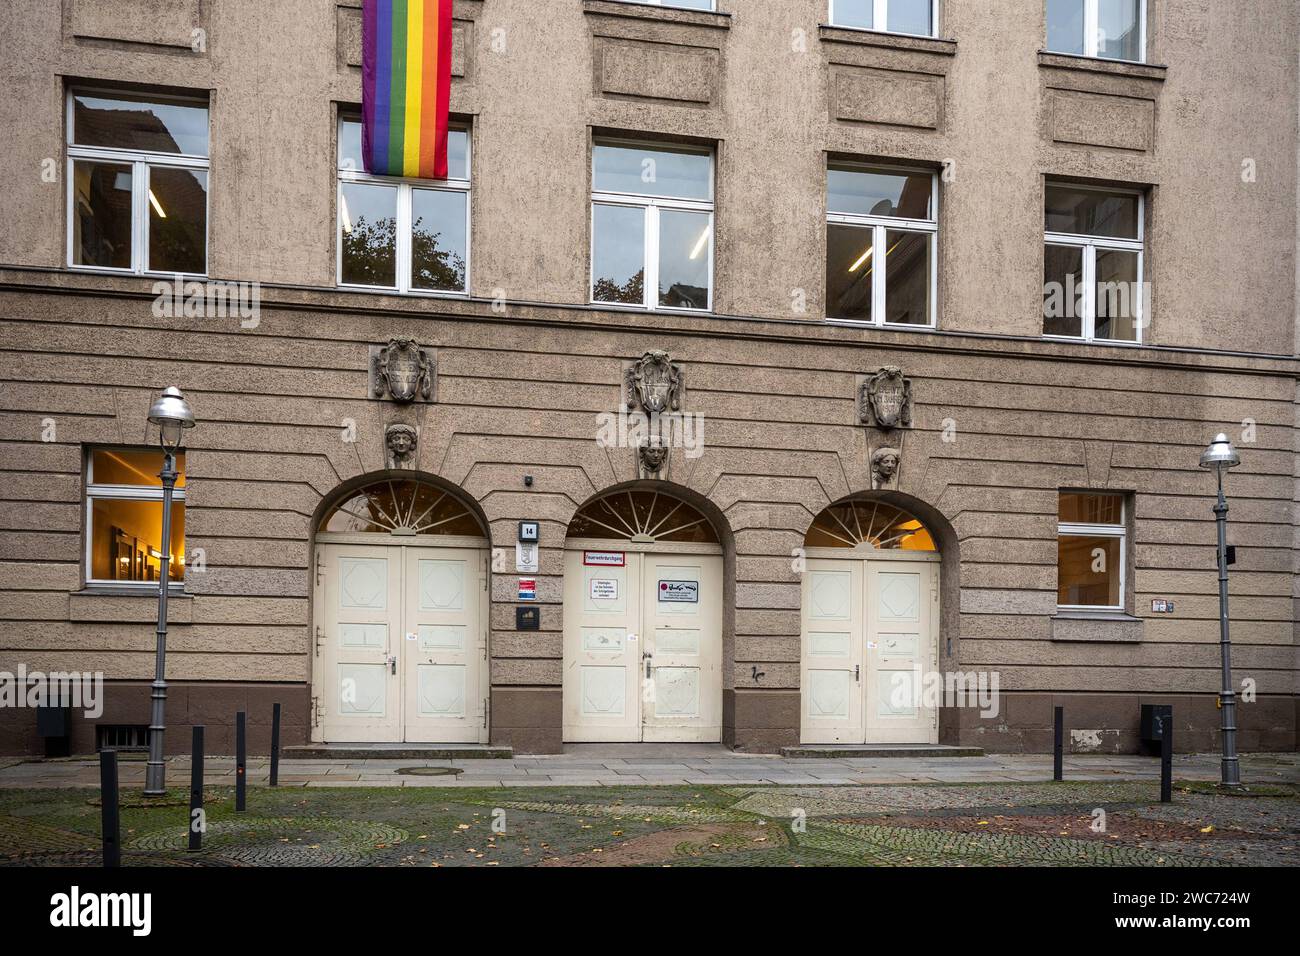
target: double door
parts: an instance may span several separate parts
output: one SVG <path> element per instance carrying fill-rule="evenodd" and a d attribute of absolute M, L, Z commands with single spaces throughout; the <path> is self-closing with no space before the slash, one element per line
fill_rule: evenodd
<path fill-rule="evenodd" d="M 486 551 L 482 549 L 383 544 L 323 544 L 318 546 L 314 686 L 317 730 L 313 738 L 329 742 L 405 742 L 486 743 L 487 733 Z"/>
<path fill-rule="evenodd" d="M 717 742 L 721 740 L 722 556 L 698 553 L 656 553 L 575 549 L 566 552 L 564 607 L 563 733 L 565 741 L 608 741 Z"/>
<path fill-rule="evenodd" d="M 808 559 L 803 581 L 802 611 L 801 738 L 805 743 L 937 743 L 937 709 L 933 694 L 937 668 L 938 564 L 927 560 Z"/>

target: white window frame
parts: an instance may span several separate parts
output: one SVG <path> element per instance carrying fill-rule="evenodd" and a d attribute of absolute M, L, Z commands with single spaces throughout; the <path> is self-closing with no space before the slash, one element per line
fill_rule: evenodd
<path fill-rule="evenodd" d="M 65 96 L 66 178 L 66 265 L 71 270 L 118 275 L 175 276 L 207 278 L 209 262 L 211 210 L 211 181 L 210 164 L 211 118 L 210 100 L 158 95 L 158 102 L 194 103 L 208 109 L 209 127 L 209 156 L 153 152 L 127 149 L 74 145 L 74 96 L 80 94 L 94 96 L 141 96 L 135 92 L 98 86 L 76 86 L 67 88 Z M 74 253 L 76 206 L 74 164 L 78 161 L 92 161 L 125 164 L 131 167 L 132 189 L 131 266 L 124 268 L 76 263 Z M 204 235 L 204 270 L 199 273 L 182 273 L 149 269 L 149 203 L 151 166 L 201 171 L 206 174 Z"/>
<path fill-rule="evenodd" d="M 938 275 L 939 175 L 936 171 L 913 167 L 836 161 L 834 165 L 840 167 L 856 167 L 865 172 L 879 171 L 892 173 L 927 174 L 931 175 L 931 220 L 920 220 L 897 217 L 836 213 L 829 212 L 829 178 L 827 188 L 827 224 L 834 224 L 873 228 L 872 248 L 876 250 L 886 249 L 886 234 L 888 230 L 927 233 L 929 237 L 929 314 L 927 324 L 885 322 L 886 308 L 886 268 L 872 268 L 872 320 L 848 319 L 831 316 L 827 310 L 827 322 L 864 327 L 879 327 L 904 330 L 932 330 L 936 328 Z M 831 164 L 826 165 L 828 178 Z"/>
<path fill-rule="evenodd" d="M 158 591 L 158 581 L 129 581 L 114 579 L 97 579 L 92 577 L 93 561 L 92 549 L 94 534 L 94 504 L 96 500 L 124 500 L 157 502 L 161 511 L 163 499 L 163 490 L 162 486 L 140 485 L 95 484 L 93 473 L 94 452 L 120 450 L 157 452 L 159 459 L 159 468 L 161 472 L 163 453 L 160 448 L 141 448 L 119 449 L 97 446 L 86 449 L 86 479 L 84 499 L 85 530 L 84 559 L 84 579 L 87 587 L 106 587 Z M 185 502 L 185 486 L 178 485 L 173 490 L 173 504 Z M 169 590 L 183 590 L 185 581 L 172 578 L 169 582 Z M 178 556 L 172 555 L 171 559 L 174 563 Z"/>
<path fill-rule="evenodd" d="M 716 12 L 717 0 L 709 0 L 709 6 L 706 10 L 696 7 L 690 7 L 677 3 L 672 2 L 672 0 L 618 0 L 621 2 L 642 5 L 649 5 L 666 7 L 676 9 L 688 10 L 694 12 Z"/>
<path fill-rule="evenodd" d="M 1149 318 L 1145 313 L 1144 279 L 1145 269 L 1145 194 L 1142 190 L 1083 185 L 1072 183 L 1046 182 L 1044 189 L 1044 208 L 1046 208 L 1046 187 L 1059 185 L 1078 190 L 1136 196 L 1138 201 L 1138 238 L 1134 240 L 1044 231 L 1044 252 L 1049 245 L 1078 248 L 1083 251 L 1080 281 L 1083 293 L 1080 305 L 1081 334 L 1076 336 L 1044 333 L 1042 337 L 1051 340 L 1138 346 L 1143 344 L 1145 327 L 1149 324 Z M 1137 282 L 1139 293 L 1131 304 L 1134 308 L 1134 322 L 1137 335 L 1135 339 L 1099 338 L 1096 334 L 1096 255 L 1098 249 L 1137 252 Z"/>
<path fill-rule="evenodd" d="M 713 148 L 601 137 L 591 142 L 593 186 L 589 219 L 590 242 L 588 296 L 590 304 L 603 308 L 696 314 L 712 313 L 714 304 L 715 240 L 715 184 L 716 156 Z M 594 188 L 595 167 L 594 162 L 595 149 L 600 146 L 669 150 L 707 156 L 709 160 L 709 200 L 694 200 L 665 197 L 655 195 L 612 191 L 599 191 Z M 643 209 L 645 271 L 643 283 L 643 300 L 641 304 L 600 301 L 594 298 L 595 265 L 595 213 L 597 205 L 626 207 Z M 659 305 L 660 232 L 659 227 L 660 211 L 665 209 L 708 213 L 708 303 L 706 308 L 700 309 Z"/>
<path fill-rule="evenodd" d="M 1128 551 L 1128 497 L 1120 493 L 1120 521 L 1118 525 L 1058 521 L 1058 539 L 1063 536 L 1111 537 L 1119 539 L 1119 603 L 1115 605 L 1086 605 L 1058 604 L 1058 610 L 1070 611 L 1125 612 L 1127 607 L 1127 593 L 1126 586 Z M 1117 495 L 1113 492 L 1075 492 L 1067 490 L 1058 494 L 1086 493 Z M 1058 588 L 1060 568 L 1058 559 Z"/>
<path fill-rule="evenodd" d="M 1105 57 L 1100 55 L 1099 10 L 1099 0 L 1083 0 L 1084 6 L 1083 44 L 1084 50 L 1083 56 L 1112 62 L 1133 63 L 1147 63 L 1147 0 L 1139 0 L 1138 4 L 1140 56 L 1136 61 L 1114 57 Z M 1043 7 L 1046 12 L 1046 0 Z M 1049 50 L 1047 52 L 1061 52 Z M 1079 55 L 1066 53 L 1065 55 Z"/>
<path fill-rule="evenodd" d="M 449 122 L 449 129 L 466 133 L 466 167 L 468 178 L 450 178 L 446 180 L 432 180 L 409 177 L 382 176 L 344 166 L 339 155 L 343 123 L 348 120 L 359 122 L 352 114 L 340 113 L 337 119 L 335 150 L 337 175 L 335 209 L 336 286 L 341 289 L 372 291 L 394 294 L 441 298 L 470 298 L 472 286 L 472 208 L 473 142 L 472 129 L 468 124 Z M 395 272 L 395 286 L 382 286 L 344 282 L 342 273 L 343 257 L 342 225 L 344 185 L 350 183 L 396 187 Z M 463 193 L 465 197 L 465 288 L 460 291 L 411 288 L 412 216 L 412 193 L 416 190 Z"/>
<path fill-rule="evenodd" d="M 888 22 L 888 8 L 889 0 L 873 0 L 872 19 L 873 26 L 869 28 L 845 25 L 837 22 L 835 12 L 836 0 L 829 0 L 828 23 L 832 26 L 843 29 L 860 30 L 871 32 L 886 33 L 903 36 L 916 36 L 934 38 L 940 37 L 940 0 L 931 0 L 931 13 L 932 31 L 927 34 L 917 34 L 885 29 Z"/>

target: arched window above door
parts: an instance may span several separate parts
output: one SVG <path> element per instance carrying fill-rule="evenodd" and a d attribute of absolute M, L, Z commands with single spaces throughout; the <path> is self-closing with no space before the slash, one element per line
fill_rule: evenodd
<path fill-rule="evenodd" d="M 646 490 L 623 490 L 606 495 L 586 504 L 572 518 L 568 527 L 568 538 L 625 539 L 635 542 L 675 542 L 718 543 L 718 536 L 709 519 L 698 510 L 684 501 L 669 494 Z"/>
<path fill-rule="evenodd" d="M 867 546 L 879 550 L 900 550 L 934 552 L 938 550 L 930 533 L 916 517 L 904 509 L 882 501 L 865 498 L 855 498 L 829 505 L 814 520 L 805 537 L 805 547 L 848 548 Z"/>
<path fill-rule="evenodd" d="M 454 495 L 428 482 L 412 479 L 380 479 L 357 490 L 329 509 L 320 523 L 319 531 L 334 533 L 369 533 L 411 535 L 448 535 L 482 537 L 484 532 L 477 518 L 467 505 Z"/>

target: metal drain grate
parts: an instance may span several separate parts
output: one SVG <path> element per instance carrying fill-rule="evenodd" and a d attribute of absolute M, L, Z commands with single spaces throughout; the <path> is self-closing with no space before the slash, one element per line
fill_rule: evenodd
<path fill-rule="evenodd" d="M 454 775 L 458 775 L 463 772 L 463 768 L 443 767 L 433 767 L 422 766 L 418 767 L 413 767 L 397 768 L 396 773 L 400 775 L 433 776 Z"/>

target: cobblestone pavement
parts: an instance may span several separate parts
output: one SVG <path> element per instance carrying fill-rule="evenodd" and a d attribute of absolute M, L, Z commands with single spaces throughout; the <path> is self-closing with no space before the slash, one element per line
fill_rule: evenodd
<path fill-rule="evenodd" d="M 125 865 L 220 866 L 515 866 L 780 866 L 817 865 L 988 866 L 1208 866 L 1300 864 L 1300 789 L 1294 784 L 1255 785 L 1247 794 L 1227 795 L 1204 783 L 1180 782 L 1172 804 L 1158 803 L 1158 784 L 1145 780 L 1075 782 L 827 786 L 679 786 L 454 788 L 250 788 L 247 812 L 235 813 L 229 786 L 206 790 L 207 828 L 202 852 L 186 852 L 186 791 L 178 789 L 156 804 L 134 791 L 123 792 L 122 836 Z M 85 788 L 0 789 L 0 865 L 99 865 L 98 796 Z"/>

